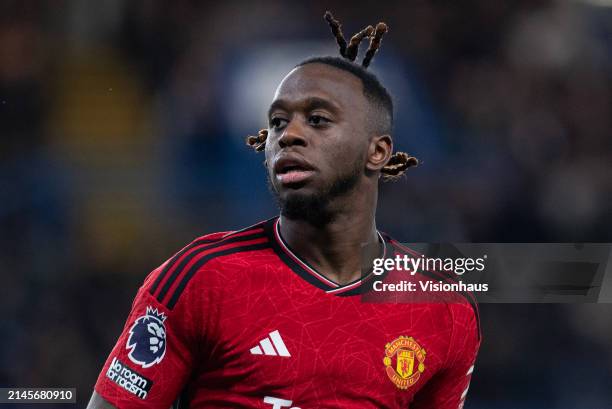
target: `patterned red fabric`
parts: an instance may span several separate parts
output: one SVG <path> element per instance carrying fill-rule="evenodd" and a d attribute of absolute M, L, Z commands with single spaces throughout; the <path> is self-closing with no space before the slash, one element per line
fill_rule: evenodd
<path fill-rule="evenodd" d="M 96 392 L 118 408 L 151 408 L 168 409 L 179 396 L 191 408 L 361 408 L 415 408 L 456 409 L 463 405 L 480 341 L 476 311 L 463 297 L 462 302 L 418 303 L 365 302 L 361 295 L 369 277 L 343 286 L 323 278 L 290 250 L 278 233 L 278 219 L 272 219 L 236 233 L 216 233 L 196 240 L 149 275 L 137 295 L 122 334 L 107 360 L 96 384 Z M 387 256 L 400 251 L 385 237 Z"/>

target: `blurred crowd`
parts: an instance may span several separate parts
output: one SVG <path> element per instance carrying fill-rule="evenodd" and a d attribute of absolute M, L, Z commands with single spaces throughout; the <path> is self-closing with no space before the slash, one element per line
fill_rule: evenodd
<path fill-rule="evenodd" d="M 237 229 L 274 215 L 278 211 L 267 190 L 261 158 L 244 146 L 243 137 L 265 126 L 265 113 L 276 84 L 291 65 L 321 50 L 335 55 L 334 41 L 321 15 L 329 7 L 343 23 L 346 35 L 383 19 L 391 28 L 372 67 L 396 98 L 395 146 L 418 157 L 423 163 L 398 182 L 383 184 L 378 215 L 379 228 L 406 242 L 612 242 L 612 1 L 600 0 L 431 2 L 427 1 L 339 2 L 227 1 L 223 2 L 134 0 L 36 2 L 9 0 L 0 3 L 0 246 L 1 298 L 0 386 L 77 387 L 80 404 L 86 401 L 103 362 L 122 327 L 133 297 L 144 276 L 194 237 L 213 231 Z M 574 408 L 595 409 L 612 408 L 612 305 L 482 305 L 484 343 L 466 408 Z"/>

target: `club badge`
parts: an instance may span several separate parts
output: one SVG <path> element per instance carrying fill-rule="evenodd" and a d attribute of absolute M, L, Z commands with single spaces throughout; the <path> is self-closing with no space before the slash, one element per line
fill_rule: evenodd
<path fill-rule="evenodd" d="M 400 336 L 400 337 L 387 344 L 385 348 L 385 356 L 383 360 L 386 372 L 390 380 L 400 389 L 406 389 L 414 385 L 418 380 L 425 369 L 424 361 L 427 352 L 411 337 Z"/>

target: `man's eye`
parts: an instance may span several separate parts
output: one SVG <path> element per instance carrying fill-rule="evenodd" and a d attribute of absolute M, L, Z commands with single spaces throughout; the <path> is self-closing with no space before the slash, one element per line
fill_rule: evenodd
<path fill-rule="evenodd" d="M 311 125 L 318 126 L 329 124 L 330 120 L 324 117 L 317 115 L 313 115 L 309 117 L 309 122 Z"/>
<path fill-rule="evenodd" d="M 269 123 L 271 128 L 278 129 L 282 127 L 286 124 L 287 121 L 284 119 L 277 117 L 273 118 L 269 121 Z"/>

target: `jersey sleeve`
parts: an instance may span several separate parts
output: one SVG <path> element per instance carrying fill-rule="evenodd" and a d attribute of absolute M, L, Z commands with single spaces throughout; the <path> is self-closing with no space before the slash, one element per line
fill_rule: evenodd
<path fill-rule="evenodd" d="M 131 311 L 116 344 L 109 355 L 97 380 L 95 387 L 96 392 L 116 407 L 122 409 L 139 408 L 168 409 L 183 390 L 202 351 L 206 334 L 206 325 L 203 318 L 209 304 L 206 290 L 193 283 L 187 288 L 180 288 L 181 267 L 181 259 L 175 256 L 150 274 L 140 288 L 133 302 Z M 176 303 L 176 295 L 180 291 L 180 300 Z"/>
<path fill-rule="evenodd" d="M 475 362 L 481 339 L 477 311 L 468 304 L 456 304 L 450 306 L 453 322 L 453 334 L 451 338 L 449 351 L 446 365 L 433 376 L 421 391 L 417 393 L 410 408 L 421 409 L 462 409 L 466 398 L 474 368 Z"/>

